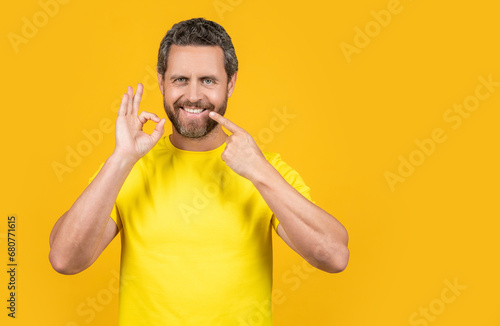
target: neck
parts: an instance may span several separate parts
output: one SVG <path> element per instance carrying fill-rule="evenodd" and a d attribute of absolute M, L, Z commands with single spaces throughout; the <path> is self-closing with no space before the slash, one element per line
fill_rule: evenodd
<path fill-rule="evenodd" d="M 203 137 L 199 138 L 190 138 L 180 135 L 172 126 L 172 133 L 169 137 L 172 144 L 177 148 L 188 151 L 207 151 L 215 149 L 222 145 L 225 142 L 228 135 L 224 133 L 221 126 L 217 125 L 211 132 Z"/>

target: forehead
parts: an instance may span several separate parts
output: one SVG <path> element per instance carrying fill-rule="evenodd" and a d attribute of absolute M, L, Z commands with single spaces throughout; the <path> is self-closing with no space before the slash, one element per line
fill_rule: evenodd
<path fill-rule="evenodd" d="M 172 45 L 170 49 L 167 65 L 166 75 L 181 74 L 189 75 L 194 74 L 218 75 L 225 74 L 223 49 L 219 46 L 184 46 Z"/>

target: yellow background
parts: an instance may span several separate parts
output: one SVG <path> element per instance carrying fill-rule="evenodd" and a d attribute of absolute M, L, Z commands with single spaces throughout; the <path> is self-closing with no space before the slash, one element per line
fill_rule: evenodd
<path fill-rule="evenodd" d="M 227 116 L 252 134 L 264 150 L 277 152 L 303 176 L 316 203 L 337 217 L 349 229 L 351 257 L 348 268 L 340 274 L 329 274 L 303 266 L 301 258 L 281 241 L 275 242 L 274 286 L 275 290 L 274 319 L 276 325 L 499 325 L 500 290 L 498 254 L 499 209 L 498 204 L 499 162 L 498 152 L 500 89 L 498 85 L 457 128 L 442 116 L 456 104 L 472 101 L 481 76 L 500 82 L 499 5 L 489 0 L 436 2 L 420 0 L 331 2 L 327 1 L 277 2 L 258 0 L 175 1 L 66 1 L 50 18 L 37 0 L 5 3 L 1 11 L 2 168 L 1 225 L 0 231 L 2 271 L 7 269 L 6 220 L 9 213 L 18 216 L 18 288 L 17 319 L 6 318 L 7 272 L 0 272 L 1 325 L 116 325 L 119 296 L 115 292 L 120 245 L 116 238 L 92 267 L 76 276 L 57 275 L 48 262 L 49 234 L 57 218 L 65 212 L 84 189 L 89 178 L 113 150 L 115 135 L 104 127 L 101 140 L 85 150 L 86 131 L 96 130 L 115 118 L 117 103 L 128 85 L 145 82 L 145 94 L 141 107 L 165 117 L 154 74 L 158 45 L 165 32 L 177 21 L 200 16 L 220 22 L 232 37 L 241 66 L 234 95 L 229 101 Z M 397 174 L 401 156 L 406 159 L 418 148 L 414 140 L 428 139 L 436 128 L 441 128 L 447 137 L 405 178 L 391 189 L 385 177 L 386 172 Z M 354 46 L 357 32 L 371 27 L 369 42 L 348 57 L 342 52 L 341 44 Z M 68 166 L 68 151 L 78 149 L 86 155 L 58 178 L 53 166 L 58 163 Z M 22 38 L 26 20 L 40 26 L 15 47 L 8 38 L 15 34 Z M 382 27 L 371 13 L 390 8 L 399 11 Z M 446 282 L 456 282 L 463 288 L 455 295 Z M 273 124 L 283 111 L 295 117 Z M 427 320 L 418 312 L 429 308 Z"/>

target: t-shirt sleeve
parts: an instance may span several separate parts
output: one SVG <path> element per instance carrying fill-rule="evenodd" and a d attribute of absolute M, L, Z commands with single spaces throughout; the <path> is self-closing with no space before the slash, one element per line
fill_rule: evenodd
<path fill-rule="evenodd" d="M 309 200 L 314 203 L 316 202 L 311 199 L 310 193 L 310 189 L 305 183 L 299 173 L 280 158 L 282 157 L 278 154 L 272 153 L 267 153 L 266 155 L 268 160 L 276 169 L 290 185 L 291 185 L 300 193 Z M 271 223 L 276 232 L 279 224 L 279 221 L 273 212 L 271 219 Z"/>
<path fill-rule="evenodd" d="M 113 206 L 110 216 L 115 222 L 117 225 L 120 232 L 122 228 L 122 224 L 121 219 L 119 215 L 117 207 L 116 202 L 115 203 Z M 99 168 L 95 173 L 89 180 L 89 185 L 97 175 L 101 169 L 103 167 L 104 163 L 102 163 Z"/>

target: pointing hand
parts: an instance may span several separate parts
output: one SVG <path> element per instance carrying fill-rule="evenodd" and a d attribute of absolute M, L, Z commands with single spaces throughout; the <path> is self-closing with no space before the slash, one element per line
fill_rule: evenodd
<path fill-rule="evenodd" d="M 209 113 L 209 117 L 216 121 L 232 133 L 226 140 L 226 146 L 221 156 L 223 161 L 235 172 L 251 181 L 255 180 L 262 167 L 268 162 L 259 147 L 249 133 L 226 118 L 213 111 Z"/>

